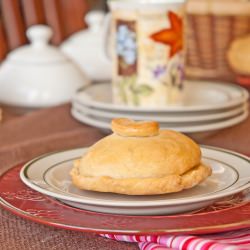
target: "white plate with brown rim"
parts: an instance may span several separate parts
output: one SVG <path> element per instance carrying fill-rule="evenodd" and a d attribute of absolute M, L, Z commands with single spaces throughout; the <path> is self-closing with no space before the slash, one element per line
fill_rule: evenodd
<path fill-rule="evenodd" d="M 69 173 L 73 165 L 74 160 L 79 159 L 89 148 L 81 148 L 52 153 L 41 156 L 24 165 L 20 173 L 21 180 L 32 189 L 59 200 L 62 202 L 74 207 L 100 212 L 117 214 L 142 215 L 177 214 L 202 208 L 209 205 L 218 200 L 246 189 L 250 186 L 250 160 L 245 156 L 229 151 L 223 149 L 205 146 L 201 146 L 203 156 L 202 161 L 212 167 L 213 173 L 210 177 L 201 184 L 191 189 L 176 193 L 162 195 L 140 196 L 132 196 L 98 192 L 84 191 L 77 188 L 72 184 Z"/>

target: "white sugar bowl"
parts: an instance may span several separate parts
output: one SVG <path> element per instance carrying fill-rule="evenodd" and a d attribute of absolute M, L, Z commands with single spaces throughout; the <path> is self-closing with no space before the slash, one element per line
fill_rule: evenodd
<path fill-rule="evenodd" d="M 72 97 L 78 89 L 89 84 L 89 80 L 83 72 L 55 47 L 48 44 L 49 41 L 52 35 L 52 30 L 48 26 L 40 25 L 31 26 L 27 31 L 27 36 L 31 43 L 31 44 L 18 48 L 10 53 L 7 58 L 0 67 L 0 102 L 6 105 L 33 108 L 47 107 L 57 105 L 71 100 Z"/>
<path fill-rule="evenodd" d="M 63 52 L 76 63 L 79 65 L 79 66 L 87 75 L 92 81 L 103 81 L 110 80 L 112 75 L 112 70 L 111 61 L 105 53 L 105 37 L 107 26 L 107 19 L 104 13 L 100 11 L 90 11 L 86 16 L 85 20 L 88 25 L 88 29 L 83 30 L 78 32 L 74 34 L 68 39 L 62 43 L 60 47 Z"/>

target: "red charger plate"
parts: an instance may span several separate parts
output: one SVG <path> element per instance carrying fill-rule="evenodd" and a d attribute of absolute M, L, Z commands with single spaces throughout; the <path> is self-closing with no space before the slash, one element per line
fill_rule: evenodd
<path fill-rule="evenodd" d="M 131 216 L 107 214 L 78 209 L 65 205 L 58 201 L 33 190 L 28 187 L 20 180 L 19 174 L 22 164 L 9 170 L 0 177 L 0 205 L 4 208 L 19 216 L 35 222 L 55 227 L 85 232 L 106 233 L 146 235 L 150 235 L 172 233 L 185 234 L 189 233 L 196 234 L 203 234 L 221 232 L 250 227 L 250 204 L 245 194 L 239 194 L 233 197 L 228 197 L 227 199 L 202 210 L 187 214 L 182 214 L 171 216 Z"/>

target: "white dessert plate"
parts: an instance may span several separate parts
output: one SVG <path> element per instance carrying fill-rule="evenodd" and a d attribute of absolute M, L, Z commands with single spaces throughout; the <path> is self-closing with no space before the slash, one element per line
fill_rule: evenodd
<path fill-rule="evenodd" d="M 141 196 L 132 196 L 98 192 L 84 191 L 77 188 L 72 184 L 69 173 L 73 165 L 74 160 L 79 159 L 89 149 L 85 148 L 75 149 L 47 154 L 32 160 L 23 167 L 20 173 L 21 180 L 28 186 L 33 189 L 46 195 L 56 198 L 65 203 L 72 206 L 93 211 L 120 214 L 146 215 L 169 214 L 183 213 L 204 207 L 212 203 L 217 200 L 244 190 L 250 186 L 250 162 L 248 158 L 236 153 L 217 148 L 202 146 L 202 161 L 212 167 L 214 173 L 208 179 L 201 184 L 191 189 L 176 193 L 163 195 Z"/>
<path fill-rule="evenodd" d="M 218 112 L 207 114 L 208 113 L 200 114 L 195 114 L 191 113 L 181 114 L 178 112 L 177 114 L 169 113 L 148 113 L 150 114 L 144 113 L 123 112 L 115 111 L 109 112 L 111 111 L 101 110 L 97 109 L 88 107 L 78 102 L 72 102 L 72 107 L 79 112 L 88 115 L 92 115 L 96 117 L 110 119 L 124 117 L 135 120 L 153 120 L 159 122 L 168 123 L 185 122 L 213 121 L 233 117 L 242 113 L 248 109 L 248 103 L 244 103 L 238 106 L 225 110 L 221 110 Z"/>
<path fill-rule="evenodd" d="M 112 101 L 112 94 L 111 83 L 102 83 L 91 85 L 79 91 L 73 99 L 73 101 L 81 103 L 89 107 L 105 110 L 114 111 L 148 112 L 193 112 L 217 110 L 224 109 L 232 107 L 239 105 L 243 103 L 248 99 L 249 95 L 247 91 L 243 88 L 237 85 L 226 83 L 198 81 L 186 81 L 185 85 L 186 85 L 184 98 L 183 105 L 176 105 L 160 107 L 133 107 L 124 105 L 114 104 Z"/>
<path fill-rule="evenodd" d="M 248 112 L 247 110 L 242 113 L 238 115 L 231 118 L 226 119 L 217 121 L 201 122 L 186 123 L 182 122 L 178 123 L 166 123 L 160 122 L 160 125 L 161 129 L 170 129 L 185 133 L 193 133 L 209 131 L 216 130 L 233 126 L 245 120 L 248 116 Z M 106 131 L 110 131 L 110 125 L 111 119 L 107 119 L 98 117 L 91 115 L 84 114 L 80 112 L 74 108 L 72 108 L 71 113 L 73 117 L 77 120 L 81 122 L 98 128 Z"/>

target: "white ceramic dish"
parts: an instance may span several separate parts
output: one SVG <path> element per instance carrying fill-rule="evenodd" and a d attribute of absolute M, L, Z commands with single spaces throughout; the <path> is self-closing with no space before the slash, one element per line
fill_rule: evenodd
<path fill-rule="evenodd" d="M 244 103 L 248 99 L 249 95 L 247 91 L 243 88 L 237 85 L 226 83 L 216 83 L 197 81 L 187 81 L 185 84 L 186 88 L 185 93 L 184 104 L 177 106 L 153 107 L 152 108 L 148 107 L 147 108 L 139 107 L 135 108 L 130 106 L 120 105 L 112 103 L 112 92 L 110 83 L 103 83 L 89 86 L 85 88 L 81 91 L 77 93 L 73 100 L 86 106 L 97 109 L 110 111 L 151 112 L 188 112 L 211 111 L 219 110 L 237 106 Z"/>
<path fill-rule="evenodd" d="M 39 108 L 58 105 L 70 101 L 75 94 L 80 88 L 89 84 L 90 82 L 83 72 L 81 71 L 66 57 L 55 46 L 49 45 L 49 41 L 52 36 L 52 29 L 43 25 L 36 25 L 27 29 L 27 35 L 31 43 L 16 49 L 9 53 L 7 58 L 3 62 L 0 67 L 0 102 L 6 105 L 15 106 L 26 108 Z"/>
<path fill-rule="evenodd" d="M 71 102 L 74 109 L 84 114 L 102 118 L 111 119 L 120 117 L 124 117 L 135 120 L 152 120 L 160 122 L 168 123 L 183 122 L 192 122 L 221 120 L 222 119 L 233 117 L 242 113 L 248 109 L 248 103 L 243 103 L 242 105 L 234 107 L 230 109 L 226 110 L 221 110 L 218 112 L 207 114 L 208 113 L 200 114 L 194 114 L 190 113 L 184 114 L 179 115 L 179 113 L 176 114 L 172 113 L 148 113 L 150 114 L 144 113 L 136 113 L 126 112 L 112 111 L 112 112 L 88 107 L 78 102 Z"/>
<path fill-rule="evenodd" d="M 20 176 L 23 182 L 31 188 L 42 193 L 58 199 L 72 206 L 95 211 L 120 214 L 150 215 L 157 214 L 173 214 L 185 212 L 201 208 L 210 204 L 219 199 L 239 192 L 249 187 L 250 173 L 250 163 L 249 159 L 241 155 L 221 149 L 203 146 L 202 148 L 203 162 L 210 165 L 213 169 L 213 174 L 204 182 L 196 187 L 182 192 L 164 195 L 142 196 L 131 196 L 108 193 L 93 192 L 80 190 L 72 185 L 69 172 L 73 165 L 73 161 L 82 156 L 88 149 L 84 148 L 70 150 L 48 154 L 37 158 L 31 161 L 24 166 L 21 171 Z"/>
<path fill-rule="evenodd" d="M 248 116 L 248 111 L 244 111 L 244 112 L 232 118 L 225 119 L 223 120 L 204 123 L 203 124 L 199 123 L 178 123 L 180 124 L 174 123 L 176 124 L 170 123 L 161 123 L 160 121 L 160 125 L 161 129 L 170 129 L 185 133 L 192 133 L 209 131 L 216 130 L 233 126 L 245 120 Z M 81 122 L 98 128 L 106 131 L 110 131 L 110 119 L 106 119 L 88 115 L 84 114 L 73 108 L 72 107 L 71 113 L 73 117 L 77 120 Z"/>
<path fill-rule="evenodd" d="M 81 68 L 87 74 L 88 78 L 94 81 L 98 81 L 109 80 L 113 77 L 111 76 L 112 70 L 111 60 L 107 58 L 104 49 L 104 34 L 106 21 L 106 17 L 104 12 L 94 10 L 86 14 L 85 18 L 88 28 L 75 33 L 66 40 L 60 45 L 61 50 Z M 93 54 L 93 48 L 95 48 L 95 52 Z"/>

